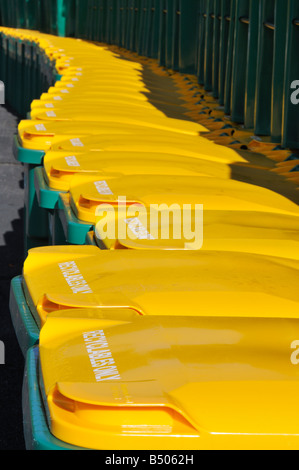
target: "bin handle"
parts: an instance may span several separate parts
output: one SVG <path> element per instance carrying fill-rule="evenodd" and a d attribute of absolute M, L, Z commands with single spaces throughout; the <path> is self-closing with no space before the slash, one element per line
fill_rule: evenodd
<path fill-rule="evenodd" d="M 273 23 L 269 22 L 264 22 L 264 27 L 266 28 L 274 31 L 275 29 L 275 25 Z"/>
<path fill-rule="evenodd" d="M 240 17 L 239 20 L 241 23 L 248 25 L 250 24 L 250 19 L 247 17 Z"/>

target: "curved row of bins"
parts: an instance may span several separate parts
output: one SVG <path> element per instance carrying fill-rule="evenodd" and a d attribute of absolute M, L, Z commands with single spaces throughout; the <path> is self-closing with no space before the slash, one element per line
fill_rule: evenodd
<path fill-rule="evenodd" d="M 24 406 L 24 425 L 27 447 L 37 449 L 167 449 L 298 448 L 295 414 L 295 390 L 298 378 L 293 355 L 298 327 L 298 182 L 289 179 L 292 151 L 282 151 L 221 119 L 198 113 L 209 101 L 208 95 L 199 103 L 193 99 L 195 82 L 189 77 L 159 73 L 156 63 L 85 42 L 5 29 L 4 36 L 29 37 L 42 47 L 59 80 L 32 103 L 29 118 L 21 121 L 15 141 L 15 155 L 26 167 L 26 243 L 30 250 L 21 276 L 12 281 L 10 306 L 13 323 L 26 360 L 23 396 Z M 157 219 L 155 224 L 147 225 L 148 210 L 162 204 L 162 217 L 172 207 L 174 217 Z M 97 213 L 99 207 L 112 208 L 103 224 L 103 213 Z M 191 209 L 186 220 L 182 217 L 184 205 Z M 107 235 L 106 230 L 114 221 L 116 229 Z M 162 237 L 164 228 L 170 228 L 170 236 Z"/>

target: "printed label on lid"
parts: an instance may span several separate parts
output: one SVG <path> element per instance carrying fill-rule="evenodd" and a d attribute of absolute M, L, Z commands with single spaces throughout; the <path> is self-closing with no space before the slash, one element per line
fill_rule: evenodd
<path fill-rule="evenodd" d="M 79 138 L 73 138 L 75 139 L 71 139 L 70 141 L 74 147 L 84 147 L 84 145 Z"/>
<path fill-rule="evenodd" d="M 56 113 L 54 111 L 50 111 L 45 113 L 47 114 L 46 115 L 49 117 L 56 117 Z"/>
<path fill-rule="evenodd" d="M 104 195 L 113 195 L 113 193 L 109 187 L 106 181 L 97 181 L 99 182 L 95 182 L 94 184 L 96 188 L 99 193 L 99 194 Z"/>
<path fill-rule="evenodd" d="M 60 96 L 54 96 L 54 100 L 58 101 L 62 101 L 64 99 Z"/>
<path fill-rule="evenodd" d="M 54 108 L 54 107 L 53 103 L 46 103 L 45 107 L 48 108 Z"/>
<path fill-rule="evenodd" d="M 67 156 L 69 157 L 65 157 L 66 163 L 67 161 L 68 166 L 76 167 L 80 167 L 80 165 L 75 156 Z"/>
<path fill-rule="evenodd" d="M 155 238 L 148 232 L 146 228 L 138 218 L 136 217 L 137 218 L 128 219 L 125 221 L 129 228 L 136 237 L 140 240 L 154 240 Z"/>
<path fill-rule="evenodd" d="M 39 124 L 35 125 L 36 130 L 39 131 L 46 131 L 46 126 L 45 128 L 44 124 Z"/>
<path fill-rule="evenodd" d="M 107 339 L 103 330 L 99 330 L 97 331 L 88 332 L 83 334 L 83 337 L 91 365 L 97 382 L 107 381 L 114 380 L 122 380 L 120 375 L 114 359 L 111 352 Z"/>
<path fill-rule="evenodd" d="M 93 292 L 86 282 L 74 261 L 63 263 L 58 265 L 66 281 L 74 294 L 92 294 Z"/>

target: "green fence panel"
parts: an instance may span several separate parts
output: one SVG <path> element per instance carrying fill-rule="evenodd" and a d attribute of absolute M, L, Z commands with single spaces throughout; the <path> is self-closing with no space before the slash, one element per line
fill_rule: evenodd
<path fill-rule="evenodd" d="M 16 66 L 17 62 L 17 49 L 18 39 L 10 37 L 8 41 L 8 62 L 7 64 L 8 68 L 6 84 L 7 101 L 11 106 L 16 111 L 16 99 L 17 77 L 17 70 Z"/>
<path fill-rule="evenodd" d="M 160 17 L 159 26 L 160 24 L 159 33 L 159 44 L 158 57 L 159 65 L 164 66 L 166 65 L 166 45 L 167 23 L 167 2 L 166 0 L 162 0 L 159 5 L 160 13 Z"/>
<path fill-rule="evenodd" d="M 30 103 L 32 102 L 36 95 L 34 93 L 34 84 L 33 79 L 34 81 L 33 66 L 33 48 L 35 47 L 33 43 L 29 41 L 25 41 L 24 44 L 25 49 L 24 54 L 24 81 L 25 97 L 26 103 L 25 107 L 28 112 L 30 107 Z"/>
<path fill-rule="evenodd" d="M 219 63 L 219 90 L 218 92 L 220 105 L 224 106 L 225 79 L 226 75 L 227 58 L 230 23 L 226 19 L 230 17 L 231 9 L 231 0 L 221 0 L 221 18 L 220 41 L 220 50 L 219 52 L 220 56 Z"/>
<path fill-rule="evenodd" d="M 220 48 L 221 26 L 221 0 L 214 0 L 214 10 L 212 15 L 213 23 L 213 46 L 212 69 L 212 84 L 213 96 L 218 99 L 219 96 L 219 74 L 220 52 Z"/>
<path fill-rule="evenodd" d="M 288 12 L 285 0 L 276 0 L 275 5 L 275 21 L 274 44 L 274 53 L 272 91 L 271 108 L 271 136 L 273 142 L 280 143 L 282 139 L 282 114 L 284 90 L 285 66 L 285 59 L 288 52 L 286 48 L 287 20 L 287 14 Z"/>
<path fill-rule="evenodd" d="M 247 66 L 246 82 L 245 101 L 245 112 L 244 119 L 245 127 L 249 129 L 253 129 L 255 120 L 255 105 L 256 83 L 257 59 L 258 38 L 259 18 L 259 2 L 256 2 L 256 0 L 250 0 L 250 13 L 249 36 L 248 43 Z"/>
<path fill-rule="evenodd" d="M 127 10 L 127 0 L 118 0 L 117 5 L 117 16 L 116 20 L 117 24 L 116 33 L 116 44 L 121 47 L 125 47 L 126 30 Z"/>
<path fill-rule="evenodd" d="M 204 86 L 206 91 L 211 91 L 213 84 L 213 63 L 212 59 L 213 55 L 213 44 L 214 22 L 213 18 L 214 10 L 214 0 L 207 0 L 206 6 L 206 10 L 204 14 L 205 24 L 205 46 L 204 69 Z"/>
<path fill-rule="evenodd" d="M 0 79 L 5 83 L 6 87 L 6 95 L 7 93 L 7 79 L 8 59 L 8 39 L 5 35 L 1 33 L 0 38 L 1 38 L 0 47 L 1 45 L 0 62 Z"/>
<path fill-rule="evenodd" d="M 25 87 L 25 43 L 21 40 L 16 43 L 17 50 L 16 65 L 16 76 L 15 93 L 15 97 L 14 108 L 19 116 L 25 118 L 30 105 L 28 102 L 28 91 Z M 29 104 L 27 108 L 27 103 Z"/>
<path fill-rule="evenodd" d="M 224 97 L 224 109 L 225 113 L 229 115 L 231 111 L 231 90 L 232 78 L 233 56 L 234 45 L 235 33 L 235 22 L 236 4 L 236 0 L 232 0 L 230 16 L 225 20 L 229 22 L 228 48 L 227 53 L 227 59 L 225 80 Z"/>
<path fill-rule="evenodd" d="M 198 0 L 190 0 L 187 2 L 180 0 L 179 4 L 180 6 L 179 10 L 180 14 L 178 19 L 180 24 L 179 33 L 179 69 L 181 73 L 194 74 L 196 70 L 195 66 L 196 62 L 197 42 L 197 25 L 199 2 Z"/>
<path fill-rule="evenodd" d="M 150 6 L 150 1 L 148 0 L 140 0 L 139 13 L 139 28 L 138 32 L 137 53 L 142 56 L 148 55 L 147 54 L 147 45 L 146 30 L 146 26 L 148 21 L 147 19 L 149 14 Z"/>
<path fill-rule="evenodd" d="M 22 29 L 26 28 L 26 15 L 25 4 L 26 6 L 25 0 L 15 0 L 14 4 L 15 10 L 15 17 L 16 19 L 15 26 Z"/>
<path fill-rule="evenodd" d="M 167 5 L 166 10 L 167 8 L 166 21 L 166 36 L 165 41 L 166 39 L 165 54 L 165 66 L 170 69 L 174 68 L 173 67 L 174 57 L 174 49 L 177 43 L 177 36 L 175 33 L 175 18 L 176 4 L 176 0 L 167 0 Z"/>
<path fill-rule="evenodd" d="M 245 89 L 247 69 L 248 37 L 249 39 L 249 12 L 250 4 L 249 0 L 237 0 L 236 5 L 235 37 L 233 51 L 232 89 L 231 90 L 231 115 L 233 122 L 242 123 L 244 122 L 245 107 Z"/>
<path fill-rule="evenodd" d="M 133 39 L 132 50 L 137 53 L 139 46 L 140 31 L 141 25 L 141 17 L 142 11 L 141 4 L 141 0 L 135 0 L 134 5 L 134 34 Z"/>
<path fill-rule="evenodd" d="M 297 149 L 299 148 L 299 66 L 298 55 L 299 33 L 299 2 L 296 0 L 290 0 L 288 13 L 287 34 L 287 45 L 286 70 L 284 90 L 283 123 L 283 131 L 282 142 L 284 147 L 287 147 Z"/>
<path fill-rule="evenodd" d="M 133 43 L 133 39 L 134 17 L 134 0 L 129 0 L 127 1 L 126 14 L 126 25 L 125 40 L 124 47 L 127 49 L 131 49 L 132 43 Z"/>
<path fill-rule="evenodd" d="M 76 35 L 76 0 L 64 0 L 64 10 L 65 24 L 65 28 L 64 35 L 67 37 L 75 37 Z"/>
<path fill-rule="evenodd" d="M 106 39 L 108 44 L 115 44 L 116 42 L 116 31 L 117 23 L 116 25 L 117 15 L 117 0 L 107 0 L 107 17 L 106 32 L 107 30 Z"/>
<path fill-rule="evenodd" d="M 160 0 L 149 0 L 150 7 L 150 13 L 148 16 L 148 21 L 146 27 L 146 35 L 148 44 L 147 47 L 147 55 L 152 58 L 158 59 L 159 44 L 160 24 L 160 16 L 161 12 L 160 7 Z"/>
<path fill-rule="evenodd" d="M 96 41 L 103 42 L 108 43 L 108 23 L 107 25 L 108 17 L 108 0 L 97 0 L 94 10 L 93 19 L 94 40 Z"/>
<path fill-rule="evenodd" d="M 203 85 L 205 82 L 205 55 L 206 33 L 206 4 L 207 0 L 200 0 L 199 5 L 197 17 L 198 30 L 197 37 L 198 44 L 197 49 L 197 75 L 199 84 Z"/>
<path fill-rule="evenodd" d="M 59 36 L 64 37 L 66 36 L 66 17 L 67 3 L 66 5 L 67 0 L 56 0 L 55 16 L 54 17 L 56 34 Z"/>
<path fill-rule="evenodd" d="M 94 20 L 94 16 L 95 0 L 87 0 L 86 3 L 87 12 L 86 27 L 87 32 L 86 35 L 86 39 L 91 40 L 93 40 L 94 34 L 94 23 L 93 25 Z"/>
<path fill-rule="evenodd" d="M 88 8 L 87 1 L 85 0 L 76 0 L 76 4 L 75 31 L 75 36 L 79 38 L 86 39 L 88 35 L 87 33 L 88 31 L 87 21 L 88 13 Z"/>
<path fill-rule="evenodd" d="M 25 2 L 26 21 L 25 26 L 26 29 L 38 30 L 39 29 L 39 25 L 38 21 L 39 15 L 40 4 L 39 0 L 24 0 Z"/>
<path fill-rule="evenodd" d="M 172 56 L 171 65 L 171 69 L 178 71 L 180 67 L 180 62 L 179 64 L 180 56 L 180 39 L 181 17 L 181 9 L 180 0 L 174 0 L 172 6 L 172 13 L 171 11 L 172 17 L 172 43 L 170 47 L 171 52 Z"/>
<path fill-rule="evenodd" d="M 257 135 L 270 135 L 271 131 L 271 114 L 272 92 L 273 66 L 274 34 L 274 4 L 273 0 L 261 0 L 260 3 L 259 32 L 259 41 L 257 59 L 257 78 L 256 97 L 255 120 L 255 131 Z"/>

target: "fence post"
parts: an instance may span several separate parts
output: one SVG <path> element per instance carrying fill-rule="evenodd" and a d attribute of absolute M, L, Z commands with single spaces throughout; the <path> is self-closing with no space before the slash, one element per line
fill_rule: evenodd
<path fill-rule="evenodd" d="M 255 104 L 256 82 L 257 58 L 258 37 L 259 13 L 259 3 L 254 0 L 250 0 L 250 13 L 249 36 L 248 44 L 247 65 L 246 85 L 245 98 L 245 114 L 244 119 L 245 127 L 249 129 L 254 129 Z"/>
<path fill-rule="evenodd" d="M 225 83 L 227 60 L 228 45 L 229 35 L 229 23 L 225 18 L 230 17 L 231 7 L 231 0 L 221 0 L 221 20 L 220 43 L 220 52 L 219 75 L 219 102 L 222 107 L 224 104 L 224 99 Z"/>
<path fill-rule="evenodd" d="M 214 26 L 214 22 L 212 17 L 214 12 L 214 0 L 207 0 L 207 6 L 205 14 L 204 12 L 205 24 L 205 48 L 204 71 L 204 86 L 206 91 L 212 91 L 213 75 L 213 63 L 212 59 L 213 51 L 213 40 Z"/>
<path fill-rule="evenodd" d="M 199 0 L 188 0 L 188 3 L 184 0 L 180 0 L 180 26 L 179 49 L 179 69 L 181 73 L 194 74 L 196 69 L 195 65 L 196 63 L 197 41 L 196 39 L 197 35 L 197 28 L 198 24 L 197 22 L 198 16 Z"/>
<path fill-rule="evenodd" d="M 257 74 L 255 118 L 255 131 L 257 135 L 270 135 L 271 131 L 271 104 L 272 92 L 273 70 L 274 31 L 274 4 L 273 0 L 260 0 L 260 12 L 259 35 L 257 61 Z"/>
<path fill-rule="evenodd" d="M 206 10 L 206 0 L 200 0 L 199 4 L 197 25 L 198 23 L 198 33 L 197 37 L 198 41 L 197 54 L 197 72 L 198 80 L 199 84 L 203 85 L 204 83 L 205 70 L 204 66 L 205 60 L 205 46 L 206 32 L 205 34 L 206 24 L 205 18 Z"/>
<path fill-rule="evenodd" d="M 162 0 L 159 4 L 160 14 L 160 18 L 159 39 L 158 59 L 160 67 L 161 66 L 165 66 L 166 62 L 166 42 L 167 20 L 167 5 L 166 0 Z"/>
<path fill-rule="evenodd" d="M 161 13 L 160 0 L 149 0 L 150 4 L 149 9 L 150 9 L 149 22 L 147 26 L 148 30 L 148 56 L 154 59 L 158 59 L 159 51 L 160 26 Z"/>
<path fill-rule="evenodd" d="M 273 71 L 272 94 L 271 117 L 271 132 L 272 142 L 281 143 L 282 135 L 282 117 L 283 101 L 284 89 L 285 67 L 285 58 L 288 53 L 286 49 L 287 19 L 288 10 L 286 7 L 286 0 L 276 0 L 275 11 L 275 22 L 274 45 L 274 58 Z"/>
<path fill-rule="evenodd" d="M 236 4 L 236 0 L 232 0 L 230 16 L 226 19 L 229 21 L 229 25 L 228 48 L 227 55 L 226 74 L 225 78 L 224 99 L 224 108 L 225 114 L 230 114 L 231 110 L 231 93 L 232 75 L 233 53 L 234 42 L 235 34 L 235 22 Z"/>
<path fill-rule="evenodd" d="M 87 39 L 87 33 L 88 27 L 87 29 L 88 9 L 88 2 L 83 0 L 76 0 L 76 9 L 75 30 L 75 36 L 79 38 L 86 39 Z"/>
<path fill-rule="evenodd" d="M 284 147 L 294 148 L 299 149 L 299 66 L 298 55 L 299 33 L 299 4 L 297 0 L 290 0 L 289 3 L 287 31 L 287 41 L 286 70 L 284 92 L 283 121 L 283 136 L 282 143 Z"/>
<path fill-rule="evenodd" d="M 249 33 L 249 0 L 237 0 L 236 7 L 235 38 L 234 42 L 233 55 L 232 87 L 231 94 L 231 117 L 234 122 L 240 123 L 244 123 L 245 95 L 245 86 L 247 70 L 248 39 Z"/>
<path fill-rule="evenodd" d="M 220 52 L 220 45 L 221 23 L 221 4 L 220 0 L 214 0 L 213 23 L 213 57 L 212 62 L 213 60 L 212 69 L 212 86 L 213 96 L 218 99 L 219 93 L 219 74 Z"/>

